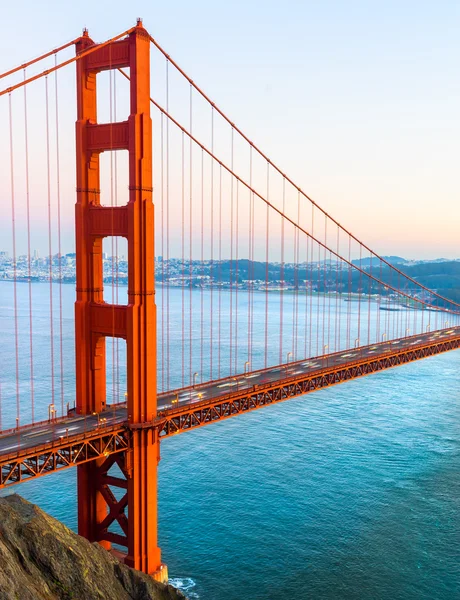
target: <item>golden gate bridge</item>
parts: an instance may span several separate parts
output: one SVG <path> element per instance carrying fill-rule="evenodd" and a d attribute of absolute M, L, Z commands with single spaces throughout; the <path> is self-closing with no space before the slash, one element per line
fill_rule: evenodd
<path fill-rule="evenodd" d="M 191 79 L 144 28 L 140 19 L 136 26 L 103 43 L 94 43 L 85 29 L 82 36 L 1 75 L 0 108 L 5 132 L 1 151 L 9 208 L 4 207 L 5 238 L 12 252 L 8 282 L 11 287 L 12 341 L 0 374 L 0 488 L 77 466 L 79 534 L 117 551 L 126 563 L 163 581 L 168 578 L 157 541 L 157 471 L 162 439 L 310 392 L 460 347 L 460 305 L 421 285 L 372 250 L 326 212 L 261 151 Z M 67 365 L 64 354 L 63 248 L 69 244 L 65 215 L 75 187 L 75 288 L 75 366 Z M 38 356 L 32 244 L 47 230 L 46 280 L 49 286 L 49 357 Z M 123 247 L 127 254 L 127 298 L 123 289 L 118 256 Z M 47 372 L 47 393 L 35 389 L 37 372 Z M 27 308 L 18 303 L 18 287 L 27 283 Z M 103 257 L 108 242 L 111 253 L 108 287 Z M 26 273 L 18 273 L 19 248 L 25 248 Z M 1 374 L 12 367 L 15 386 L 6 385 Z M 76 161 L 76 184 L 66 160 Z M 76 135 L 70 131 L 72 111 L 76 112 Z M 178 303 L 180 319 L 173 318 L 173 302 Z M 170 281 L 177 285 L 174 299 Z"/>

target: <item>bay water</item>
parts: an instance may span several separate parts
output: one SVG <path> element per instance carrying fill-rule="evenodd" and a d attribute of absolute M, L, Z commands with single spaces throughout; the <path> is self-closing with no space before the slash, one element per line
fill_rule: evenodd
<path fill-rule="evenodd" d="M 460 600 L 460 351 L 455 351 L 314 393 L 163 441 L 159 474 L 159 544 L 173 584 L 185 590 L 189 597 L 204 600 L 289 600 L 299 599 L 422 600 Z M 76 530 L 76 469 L 69 470 L 4 490 L 1 494 L 17 492 Z M 49 348 L 49 293 L 46 284 L 33 284 L 35 392 L 36 412 L 44 419 L 50 399 Z M 14 333 L 10 283 L 0 284 L 0 330 L 2 334 L 0 378 L 2 393 L 3 426 L 10 426 L 16 416 Z M 74 377 L 73 320 L 73 285 L 63 286 L 63 376 L 64 402 L 71 402 Z M 28 284 L 18 284 L 21 421 L 26 423 L 27 399 L 30 393 L 27 326 L 28 312 Z M 171 329 L 170 386 L 180 384 L 180 353 Z M 182 315 L 181 290 L 170 290 L 170 317 L 180 330 Z M 209 368 L 209 352 L 200 357 L 198 330 L 191 333 L 198 367 Z M 265 317 L 263 295 L 254 302 L 254 321 L 258 330 Z M 118 395 L 125 384 L 109 380 L 108 391 Z M 278 357 L 276 328 L 272 333 L 273 361 Z M 60 396 L 59 363 L 56 367 L 56 405 Z M 158 380 L 167 386 L 165 359 Z M 245 335 L 241 335 L 241 367 L 243 371 Z M 200 295 L 196 291 L 195 305 L 200 306 Z M 261 360 L 261 348 L 253 361 Z M 214 345 L 214 361 L 219 349 Z"/>

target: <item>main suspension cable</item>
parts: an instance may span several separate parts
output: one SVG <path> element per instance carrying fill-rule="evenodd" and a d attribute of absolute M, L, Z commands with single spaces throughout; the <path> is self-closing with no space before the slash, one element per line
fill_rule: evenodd
<path fill-rule="evenodd" d="M 128 35 L 134 31 L 135 27 L 133 27 L 128 30 L 106 41 L 90 47 L 79 54 L 61 63 L 12 86 L 0 91 L 0 96 L 7 94 L 36 80 L 47 76 L 55 71 L 84 58 L 94 52 L 106 46 L 119 39 Z M 53 50 L 50 54 L 54 54 Z M 81 37 L 76 40 L 81 40 Z"/>
<path fill-rule="evenodd" d="M 27 62 L 8 71 L 0 74 L 0 79 L 6 77 L 15 73 L 20 70 L 24 69 L 24 71 L 30 66 L 38 62 L 58 53 L 71 46 L 76 44 L 82 37 L 79 37 L 65 44 Z"/>
<path fill-rule="evenodd" d="M 315 201 L 304 191 L 285 173 L 264 154 L 257 145 L 247 137 L 237 125 L 229 119 L 226 115 L 206 94 L 180 67 L 151 35 L 150 40 L 154 45 L 169 61 L 177 70 L 231 127 L 280 175 L 297 190 L 306 199 L 310 202 L 322 213 L 344 232 L 371 254 L 381 261 L 391 269 L 398 272 L 420 288 L 434 295 L 439 298 L 448 302 L 460 309 L 460 303 L 455 302 L 447 299 L 419 283 L 372 250 L 371 248 L 362 242 L 352 233 L 330 215 Z"/>
<path fill-rule="evenodd" d="M 151 103 L 159 110 L 186 135 L 199 147 L 202 149 L 233 177 L 237 180 L 256 196 L 264 202 L 267 206 L 280 215 L 306 235 L 310 237 L 324 249 L 329 250 L 325 244 L 311 235 L 308 231 L 289 216 L 283 214 L 281 210 L 273 204 L 259 192 L 254 189 L 222 161 L 218 158 L 173 117 L 157 102 L 154 99 L 150 98 Z M 394 267 L 389 263 L 377 255 L 373 252 L 369 250 L 377 259 L 390 266 L 391 270 L 399 274 L 416 285 L 417 287 L 426 291 L 430 294 L 439 299 L 460 309 L 460 304 L 453 301 L 424 286 Z M 352 264 L 351 257 L 347 259 L 333 250 L 330 250 L 336 257 L 348 264 L 352 268 L 378 283 L 381 282 L 373 275 L 371 275 L 353 263 Z M 437 307 L 421 299 L 415 298 L 404 292 L 395 288 L 391 285 L 385 284 L 387 288 L 422 305 L 437 309 Z M 129 80 L 129 76 L 121 69 L 118 70 Z M 457 313 L 456 311 L 445 309 L 449 312 Z M 364 244 L 360 244 L 363 248 L 368 249 Z M 349 234 L 350 239 L 357 239 Z M 315 204 L 313 208 L 319 208 Z"/>

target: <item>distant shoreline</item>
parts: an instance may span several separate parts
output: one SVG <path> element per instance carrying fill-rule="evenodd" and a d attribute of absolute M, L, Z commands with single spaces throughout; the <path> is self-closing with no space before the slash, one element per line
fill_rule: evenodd
<path fill-rule="evenodd" d="M 303 296 L 309 295 L 320 298 L 322 297 L 330 299 L 341 299 L 347 301 L 358 302 L 359 300 L 369 302 L 378 302 L 378 295 L 374 294 L 369 295 L 364 292 L 360 294 L 356 292 L 325 292 L 309 291 L 302 289 L 297 290 L 289 289 L 261 289 L 257 288 L 251 289 L 246 286 L 238 285 L 238 291 L 257 292 L 263 294 L 268 293 L 272 294 L 274 293 L 292 295 L 296 293 Z M 387 308 L 384 300 L 381 310 L 393 310 L 398 311 L 406 309 L 409 310 L 415 310 L 414 306 L 409 305 L 409 302 L 416 303 L 416 300 L 410 300 L 406 303 L 387 296 L 385 299 L 388 305 L 393 303 L 392 308 Z M 236 290 L 236 285 L 228 283 L 223 283 L 222 285 L 206 286 L 203 287 L 194 285 L 192 289 L 199 291 L 215 292 Z M 156 288 L 179 289 L 190 289 L 190 285 L 182 286 L 164 284 L 160 282 L 156 282 Z M 64 285 L 76 284 L 76 280 L 53 280 L 53 285 L 66 284 Z M 32 279 L 31 284 L 50 284 L 49 280 L 38 280 Z M 16 279 L 16 283 L 30 283 L 27 278 Z M 14 283 L 14 279 L 0 279 L 0 283 Z M 124 281 L 118 284 L 123 287 L 127 287 L 127 283 Z M 112 285 L 108 281 L 104 281 L 108 288 Z M 436 310 L 425 308 L 429 311 Z M 422 310 L 421 306 L 416 310 Z"/>

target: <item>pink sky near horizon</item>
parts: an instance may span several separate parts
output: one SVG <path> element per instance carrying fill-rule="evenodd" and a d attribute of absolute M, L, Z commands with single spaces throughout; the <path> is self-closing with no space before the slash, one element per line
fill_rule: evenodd
<path fill-rule="evenodd" d="M 14 32 L 19 10 L 10 7 L 5 19 L 4 42 L 12 51 L 0 55 L 0 72 L 80 34 L 81 27 L 87 25 L 95 39 L 102 40 L 132 25 L 141 14 L 145 25 L 183 67 L 263 151 L 331 215 L 381 255 L 398 255 L 413 259 L 460 258 L 458 227 L 460 216 L 460 192 L 458 180 L 460 82 L 456 72 L 460 50 L 457 32 L 460 21 L 460 8 L 453 2 L 442 2 L 438 7 L 410 1 L 403 7 L 394 1 L 372 8 L 364 2 L 352 2 L 348 10 L 329 0 L 321 4 L 286 1 L 281 12 L 275 2 L 235 3 L 231 11 L 200 0 L 192 7 L 181 1 L 174 11 L 142 1 L 129 4 L 100 2 L 97 7 L 85 0 L 64 10 L 55 2 L 47 3 L 55 8 L 45 13 L 29 0 L 21 17 L 23 32 L 21 44 L 17 44 Z M 72 235 L 74 203 L 74 140 L 73 73 L 61 79 L 69 84 L 60 101 L 61 190 L 62 220 L 66 243 Z M 42 182 L 46 169 L 43 112 L 30 131 L 31 145 L 36 147 L 30 177 Z M 41 183 L 31 196 L 34 224 L 47 228 L 46 187 Z M 18 227 L 24 215 L 23 183 L 19 174 L 22 131 L 16 143 L 18 180 L 16 186 Z M 9 140 L 6 96 L 0 99 L 1 140 Z M 9 211 L 9 168 L 3 168 L 0 174 L 1 189 L 8 190 L 3 202 Z M 173 248 L 180 248 L 180 223 L 176 218 Z M 7 147 L 0 147 L 0 164 L 9 167 Z M 46 230 L 35 237 L 46 255 Z M 11 236 L 2 223 L 0 246 Z M 37 97 L 43 102 L 43 87 L 36 85 Z M 19 120 L 21 110 L 19 100 L 14 117 Z M 32 90 L 27 101 L 34 102 Z M 178 10 L 183 18 L 175 19 Z"/>

